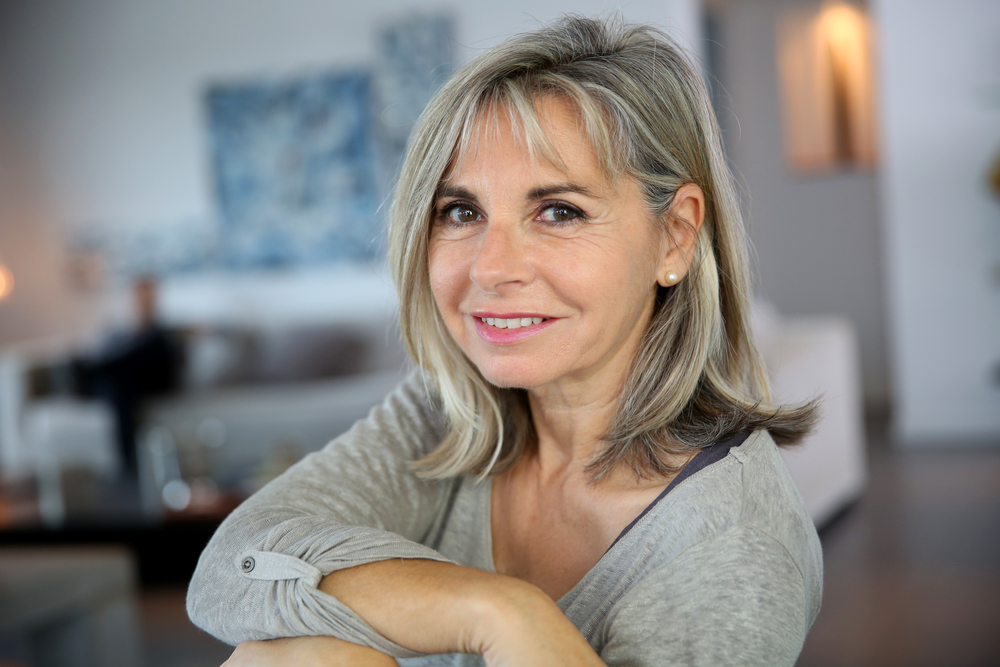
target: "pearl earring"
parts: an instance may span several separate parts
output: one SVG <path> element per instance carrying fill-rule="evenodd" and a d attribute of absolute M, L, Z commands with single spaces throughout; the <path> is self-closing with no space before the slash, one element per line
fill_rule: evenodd
<path fill-rule="evenodd" d="M 678 274 L 674 272 L 669 272 L 666 276 L 666 281 L 669 285 L 673 285 L 678 282 L 679 278 Z"/>

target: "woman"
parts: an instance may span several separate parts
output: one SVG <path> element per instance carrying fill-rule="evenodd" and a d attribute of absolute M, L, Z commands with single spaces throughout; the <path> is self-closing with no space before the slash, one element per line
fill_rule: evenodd
<path fill-rule="evenodd" d="M 195 623 L 238 648 L 230 664 L 391 664 L 399 657 L 419 665 L 792 665 L 819 607 L 822 568 L 819 540 L 773 442 L 791 443 L 808 431 L 815 407 L 769 407 L 766 376 L 748 330 L 748 280 L 742 224 L 711 108 L 698 75 L 674 45 L 652 29 L 573 18 L 510 40 L 461 69 L 430 104 L 414 130 L 393 207 L 389 254 L 400 295 L 402 337 L 420 370 L 354 428 L 265 488 L 228 517 L 203 554 L 189 591 L 188 610 Z"/>

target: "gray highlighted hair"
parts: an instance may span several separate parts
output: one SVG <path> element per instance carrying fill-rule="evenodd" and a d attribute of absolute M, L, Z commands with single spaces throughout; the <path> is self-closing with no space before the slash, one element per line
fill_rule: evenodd
<path fill-rule="evenodd" d="M 675 471 L 666 461 L 747 429 L 768 429 L 779 444 L 795 444 L 812 428 L 818 412 L 815 403 L 792 407 L 771 405 L 768 379 L 749 326 L 750 290 L 748 246 L 734 180 L 726 164 L 719 131 L 701 76 L 671 38 L 652 27 L 569 15 L 547 27 L 511 38 L 462 67 L 434 97 L 414 127 L 392 204 L 388 254 L 399 294 L 401 334 L 409 354 L 436 384 L 450 431 L 435 450 L 414 465 L 428 477 L 496 474 L 512 466 L 536 437 L 525 390 L 492 386 L 460 350 L 437 308 L 429 283 L 428 246 L 437 191 L 452 162 L 467 149 L 477 125 L 499 111 L 506 112 L 523 133 L 529 151 L 559 166 L 559 158 L 542 131 L 536 103 L 542 96 L 557 96 L 575 105 L 600 163 L 609 178 L 633 177 L 640 185 L 653 221 L 668 215 L 676 192 L 683 184 L 696 183 L 705 194 L 706 210 L 689 273 L 676 285 L 659 289 L 652 318 L 625 382 L 613 422 L 605 436 L 606 446 L 589 467 L 595 481 L 624 464 L 643 477 L 661 476 Z"/>

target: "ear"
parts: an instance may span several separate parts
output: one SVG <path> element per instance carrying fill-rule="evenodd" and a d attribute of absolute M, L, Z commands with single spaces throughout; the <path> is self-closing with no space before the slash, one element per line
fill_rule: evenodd
<path fill-rule="evenodd" d="M 663 220 L 666 230 L 662 259 L 658 268 L 657 281 L 661 286 L 668 287 L 677 283 L 686 275 L 693 260 L 699 233 L 705 214 L 705 197 L 701 188 L 692 182 L 681 186 L 675 194 L 669 213 L 665 215 Z"/>

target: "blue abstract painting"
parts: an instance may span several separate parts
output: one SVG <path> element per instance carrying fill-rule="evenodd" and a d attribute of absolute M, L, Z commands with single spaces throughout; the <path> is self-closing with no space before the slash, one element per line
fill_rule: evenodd
<path fill-rule="evenodd" d="M 383 173 L 391 180 L 395 177 L 402 160 L 412 126 L 433 95 L 453 72 L 453 21 L 447 13 L 412 13 L 383 24 L 376 34 L 376 55 L 373 71 L 373 103 L 376 108 L 378 143 L 382 160 Z"/>
<path fill-rule="evenodd" d="M 216 211 L 199 220 L 157 220 L 153 211 L 148 220 L 94 221 L 67 239 L 71 254 L 99 257 L 113 274 L 125 278 L 141 274 L 174 274 L 211 270 L 292 267 L 341 261 L 367 261 L 384 255 L 385 201 L 390 194 L 414 123 L 434 93 L 453 72 L 453 19 L 446 12 L 411 12 L 374 26 L 375 58 L 364 68 L 289 74 L 281 77 L 221 81 L 209 86 L 203 96 Z"/>
<path fill-rule="evenodd" d="M 358 260 L 373 257 L 381 253 L 379 207 L 381 199 L 375 140 L 372 128 L 371 75 L 363 70 L 309 75 L 277 81 L 262 80 L 212 86 L 207 95 L 211 150 L 220 215 L 220 259 L 231 268 L 292 266 L 344 259 Z"/>

